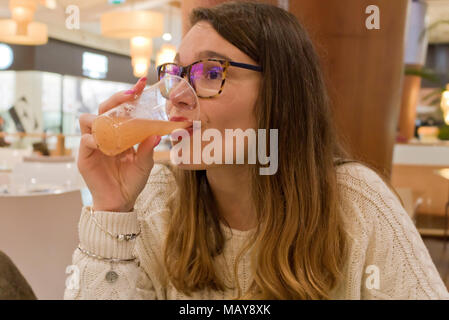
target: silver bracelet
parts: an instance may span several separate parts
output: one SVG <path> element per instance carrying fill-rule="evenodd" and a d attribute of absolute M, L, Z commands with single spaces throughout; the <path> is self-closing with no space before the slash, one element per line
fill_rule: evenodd
<path fill-rule="evenodd" d="M 128 241 L 136 239 L 136 238 L 140 235 L 141 231 L 140 229 L 138 233 L 124 234 L 113 234 L 107 230 L 105 230 L 97 220 L 94 215 L 94 212 L 92 206 L 90 206 L 90 213 L 91 217 L 96 225 L 104 232 L 111 236 L 111 237 L 116 239 L 120 241 Z"/>
<path fill-rule="evenodd" d="M 113 263 L 126 262 L 132 262 L 136 260 L 138 258 L 134 257 L 130 259 L 126 259 L 108 258 L 103 257 L 92 253 L 84 249 L 80 246 L 78 246 L 78 248 L 81 252 L 90 257 L 100 260 Z"/>
<path fill-rule="evenodd" d="M 110 269 L 105 275 L 105 280 L 108 282 L 112 284 L 112 283 L 116 282 L 119 277 L 119 273 L 118 273 L 113 270 L 113 264 L 115 263 L 128 262 L 135 262 L 138 267 L 140 267 L 140 262 L 138 258 L 136 257 L 129 259 L 125 259 L 107 258 L 99 256 L 88 251 L 78 246 L 77 250 L 79 250 L 84 254 L 95 259 L 96 259 L 110 263 Z"/>

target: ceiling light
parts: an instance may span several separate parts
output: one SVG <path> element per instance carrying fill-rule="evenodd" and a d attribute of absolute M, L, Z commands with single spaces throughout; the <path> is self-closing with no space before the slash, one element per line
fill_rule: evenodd
<path fill-rule="evenodd" d="M 130 38 L 130 51 L 134 75 L 137 77 L 145 76 L 148 71 L 153 44 L 151 38 L 159 37 L 163 34 L 164 18 L 164 14 L 155 12 L 142 10 L 133 10 L 131 11 L 113 11 L 105 13 L 101 17 L 101 30 L 103 36 L 117 38 Z"/>
<path fill-rule="evenodd" d="M 9 8 L 12 14 L 12 19 L 16 20 L 18 22 L 28 22 L 32 21 L 36 7 L 36 2 L 32 0 L 10 0 L 9 3 Z"/>
<path fill-rule="evenodd" d="M 41 45 L 47 43 L 48 39 L 48 33 L 47 26 L 41 23 L 32 21 L 37 4 L 36 0 L 9 0 L 9 7 L 12 15 L 12 19 L 8 19 L 0 20 L 0 41 L 12 44 L 27 45 Z"/>
<path fill-rule="evenodd" d="M 156 61 L 156 65 L 158 66 L 165 63 L 172 62 L 173 62 L 176 55 L 176 47 L 172 45 L 166 44 L 164 44 L 161 48 L 157 55 Z"/>
<path fill-rule="evenodd" d="M 130 42 L 130 53 L 132 57 L 146 57 L 150 58 L 152 53 L 153 46 L 153 42 L 152 39 L 144 37 L 138 36 L 140 37 L 133 37 Z"/>
<path fill-rule="evenodd" d="M 34 13 L 36 9 L 36 3 L 32 0 L 10 0 L 9 4 L 9 8 L 11 12 L 13 21 L 16 21 L 17 25 L 16 33 L 19 35 L 27 35 L 27 27 L 29 23 L 33 20 Z"/>
<path fill-rule="evenodd" d="M 163 14 L 150 11 L 112 11 L 106 13 L 101 16 L 101 28 L 103 36 L 117 38 L 130 38 L 138 36 L 148 37 L 146 38 L 160 37 L 163 33 Z"/>
<path fill-rule="evenodd" d="M 41 0 L 41 4 L 49 9 L 53 10 L 56 9 L 57 5 L 56 0 Z"/>
<path fill-rule="evenodd" d="M 147 75 L 150 64 L 150 63 L 149 59 L 141 57 L 138 57 L 134 58 L 133 56 L 132 60 L 133 72 L 134 76 L 139 78 Z"/>
<path fill-rule="evenodd" d="M 164 33 L 162 37 L 164 41 L 167 41 L 168 42 L 172 40 L 172 36 L 171 33 Z"/>
<path fill-rule="evenodd" d="M 0 42 L 22 45 L 42 45 L 48 42 L 48 32 L 47 25 L 37 22 L 31 22 L 27 24 L 25 30 L 18 30 L 20 29 L 19 25 L 16 21 L 11 19 L 5 20 L 0 20 Z"/>

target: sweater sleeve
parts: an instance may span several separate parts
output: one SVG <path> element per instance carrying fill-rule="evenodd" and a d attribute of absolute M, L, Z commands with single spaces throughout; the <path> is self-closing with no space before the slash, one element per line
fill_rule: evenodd
<path fill-rule="evenodd" d="M 349 261 L 353 274 L 349 283 L 358 284 L 358 288 L 347 288 L 354 294 L 358 291 L 359 298 L 364 299 L 449 299 L 449 294 L 437 270 L 425 245 L 414 224 L 396 196 L 383 180 L 373 171 L 361 165 L 345 165 L 343 170 L 339 174 L 339 180 L 346 203 L 344 206 L 348 229 L 351 240 Z"/>
<path fill-rule="evenodd" d="M 155 298 L 151 290 L 151 284 L 145 276 L 144 271 L 140 268 L 138 260 L 115 262 L 104 261 L 89 255 L 94 255 L 107 258 L 112 258 L 124 260 L 135 258 L 133 253 L 136 240 L 122 241 L 113 238 L 100 229 L 89 213 L 89 209 L 85 207 L 82 211 L 79 226 L 79 246 L 84 252 L 77 248 L 73 254 L 70 278 L 66 282 L 66 288 L 63 299 L 91 300 L 96 299 L 139 299 L 139 295 L 148 298 Z M 111 212 L 95 212 L 96 221 L 105 229 L 114 234 L 122 234 L 137 233 L 139 229 L 136 212 L 123 213 Z M 138 282 L 142 289 L 137 291 Z"/>
<path fill-rule="evenodd" d="M 83 207 L 79 223 L 79 248 L 75 249 L 72 258 L 72 264 L 66 272 L 72 272 L 66 282 L 66 288 L 64 294 L 64 299 L 71 300 L 91 300 L 95 299 L 108 300 L 158 299 L 163 298 L 157 278 L 152 280 L 148 275 L 148 267 L 143 269 L 142 262 L 154 266 L 154 261 L 149 261 L 146 255 L 142 256 L 142 247 L 152 247 L 157 245 L 152 243 L 145 243 L 151 238 L 148 232 L 146 216 L 150 215 L 152 211 L 158 211 L 165 208 L 165 189 L 161 187 L 167 179 L 168 168 L 155 165 L 145 188 L 139 196 L 134 211 L 125 213 L 121 212 L 96 211 L 94 220 L 88 207 Z M 123 234 L 142 233 L 135 239 L 127 241 L 114 238 L 102 230 L 106 230 L 113 234 Z M 94 256 L 131 261 L 112 262 L 99 259 Z M 154 284 L 158 285 L 156 291 Z"/>

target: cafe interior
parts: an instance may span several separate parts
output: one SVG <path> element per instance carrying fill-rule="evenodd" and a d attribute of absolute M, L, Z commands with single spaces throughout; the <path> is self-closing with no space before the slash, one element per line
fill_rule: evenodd
<path fill-rule="evenodd" d="M 82 206 L 92 204 L 91 195 L 77 168 L 77 158 L 81 135 L 78 118 L 84 113 L 97 114 L 99 104 L 118 91 L 130 89 L 139 78 L 146 76 L 148 86 L 157 82 L 156 66 L 172 61 L 183 36 L 188 30 L 188 14 L 194 7 L 215 5 L 225 0 L 0 0 L 0 251 L 7 255 L 30 285 L 37 299 L 62 299 L 72 253 L 78 242 L 77 226 Z M 301 0 L 265 1 L 281 7 L 297 16 L 309 32 L 322 62 L 338 131 L 345 145 L 352 155 L 376 168 L 387 177 L 401 198 L 404 207 L 419 231 L 445 284 L 449 288 L 449 199 L 449 0 L 329 0 L 323 1 Z M 154 162 L 168 163 L 171 143 L 166 135 L 155 149 Z M 371 1 L 379 8 L 379 26 L 369 20 Z"/>

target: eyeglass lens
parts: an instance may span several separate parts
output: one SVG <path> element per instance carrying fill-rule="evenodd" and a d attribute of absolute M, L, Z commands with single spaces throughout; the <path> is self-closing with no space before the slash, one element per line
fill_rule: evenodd
<path fill-rule="evenodd" d="M 222 86 L 224 75 L 224 68 L 220 61 L 205 61 L 191 65 L 190 72 L 189 82 L 195 90 L 198 96 L 205 97 L 209 97 L 218 94 Z M 161 67 L 159 76 L 161 80 L 166 74 L 181 76 L 182 68 L 175 64 L 167 64 Z"/>

